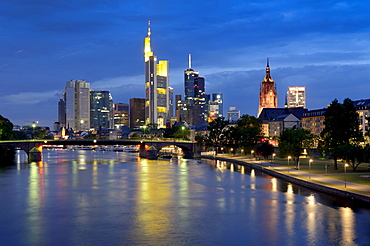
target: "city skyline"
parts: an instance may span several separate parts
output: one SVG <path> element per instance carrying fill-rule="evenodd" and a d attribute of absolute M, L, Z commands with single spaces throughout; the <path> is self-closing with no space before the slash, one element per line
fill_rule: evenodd
<path fill-rule="evenodd" d="M 82 2 L 35 2 L 31 4 L 20 0 L 0 2 L 3 13 L 0 20 L 3 24 L 1 44 L 0 77 L 3 87 L 0 93 L 0 114 L 18 125 L 26 125 L 28 121 L 39 121 L 41 125 L 51 126 L 57 119 L 57 91 L 61 96 L 66 80 L 86 80 L 94 90 L 110 90 L 115 103 L 128 103 L 130 98 L 145 98 L 143 82 L 144 78 L 142 38 L 146 36 L 146 26 L 149 19 L 152 24 L 153 50 L 163 59 L 171 61 L 169 85 L 174 88 L 174 94 L 184 95 L 183 84 L 183 72 L 188 62 L 188 54 L 193 54 L 193 65 L 206 79 L 207 93 L 222 92 L 224 96 L 224 108 L 235 107 L 243 114 L 257 115 L 260 82 L 265 73 L 266 57 L 270 58 L 271 75 L 274 79 L 278 90 L 279 107 L 284 107 L 284 97 L 289 86 L 306 86 L 307 109 L 322 109 L 336 97 L 340 101 L 347 97 L 356 100 L 370 98 L 367 92 L 370 88 L 366 80 L 370 72 L 369 58 L 370 53 L 366 46 L 370 36 L 368 32 L 370 4 L 362 1 L 331 1 L 306 3 L 271 1 L 206 1 L 202 2 L 186 1 L 201 9 L 206 9 L 199 18 L 178 18 L 186 13 L 185 3 L 162 1 L 150 3 L 143 1 L 128 3 L 95 1 L 86 5 Z"/>

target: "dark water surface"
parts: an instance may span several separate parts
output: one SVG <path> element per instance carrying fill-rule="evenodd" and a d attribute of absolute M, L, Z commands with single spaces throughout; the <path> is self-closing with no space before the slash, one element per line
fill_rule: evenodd
<path fill-rule="evenodd" d="M 185 160 L 181 159 L 153 161 L 139 158 L 136 154 L 126 153 L 60 150 L 43 150 L 43 162 L 27 164 L 22 162 L 24 157 L 18 157 L 21 163 L 0 170 L 0 245 L 370 245 L 370 210 L 344 203 L 337 199 L 302 188 L 252 170 L 235 166 L 230 170 L 225 169 L 225 163 L 202 160 Z"/>

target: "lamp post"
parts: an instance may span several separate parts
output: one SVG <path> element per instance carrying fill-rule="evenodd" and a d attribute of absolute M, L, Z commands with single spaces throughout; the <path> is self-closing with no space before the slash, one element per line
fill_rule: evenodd
<path fill-rule="evenodd" d="M 346 167 L 350 166 L 347 164 L 345 164 L 344 167 L 344 175 L 345 173 L 344 178 L 344 186 L 346 189 Z"/>
<path fill-rule="evenodd" d="M 313 161 L 311 158 L 309 161 L 309 178 L 311 178 L 311 174 L 310 173 L 311 169 L 311 165 Z"/>
<path fill-rule="evenodd" d="M 185 126 L 182 126 L 183 135 L 184 141 L 185 139 Z"/>
<path fill-rule="evenodd" d="M 251 150 L 251 158 L 253 158 L 254 154 L 254 150 Z"/>
<path fill-rule="evenodd" d="M 146 130 L 147 126 L 145 125 L 143 126 L 144 132 L 144 137 L 146 133 Z"/>
<path fill-rule="evenodd" d="M 288 174 L 289 172 L 289 168 L 291 167 L 289 167 L 291 156 L 288 156 Z"/>
<path fill-rule="evenodd" d="M 274 158 L 276 155 L 274 152 L 272 155 L 272 164 L 274 164 Z"/>

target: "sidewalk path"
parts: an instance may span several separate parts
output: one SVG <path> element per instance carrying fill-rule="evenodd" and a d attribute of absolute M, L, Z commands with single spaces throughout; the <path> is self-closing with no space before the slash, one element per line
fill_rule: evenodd
<path fill-rule="evenodd" d="M 325 185 L 321 183 L 324 183 L 337 186 L 334 188 L 336 189 L 353 192 L 359 191 L 359 194 L 365 195 L 370 197 L 370 186 L 358 184 L 350 182 L 344 182 L 343 180 L 339 180 L 327 177 L 323 175 L 316 174 L 303 171 L 292 168 L 289 168 L 284 166 L 280 166 L 276 164 L 273 164 L 269 162 L 265 162 L 262 160 L 254 160 L 250 158 L 243 157 L 237 156 L 231 156 L 223 154 L 219 154 L 218 156 L 227 159 L 232 159 L 245 162 L 250 163 L 256 164 L 268 168 L 272 171 L 284 173 L 284 175 L 292 175 L 292 177 L 297 178 L 304 177 L 306 182 L 312 182 L 317 184 L 315 181 L 321 182 L 320 185 Z"/>

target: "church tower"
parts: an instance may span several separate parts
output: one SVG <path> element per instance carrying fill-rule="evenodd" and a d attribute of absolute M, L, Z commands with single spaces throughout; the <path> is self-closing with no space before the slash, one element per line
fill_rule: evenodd
<path fill-rule="evenodd" d="M 271 77 L 270 74 L 269 60 L 267 57 L 266 75 L 262 82 L 260 90 L 259 106 L 258 113 L 258 117 L 264 108 L 276 108 L 278 107 L 277 96 L 277 92 L 276 87 L 274 81 Z"/>

